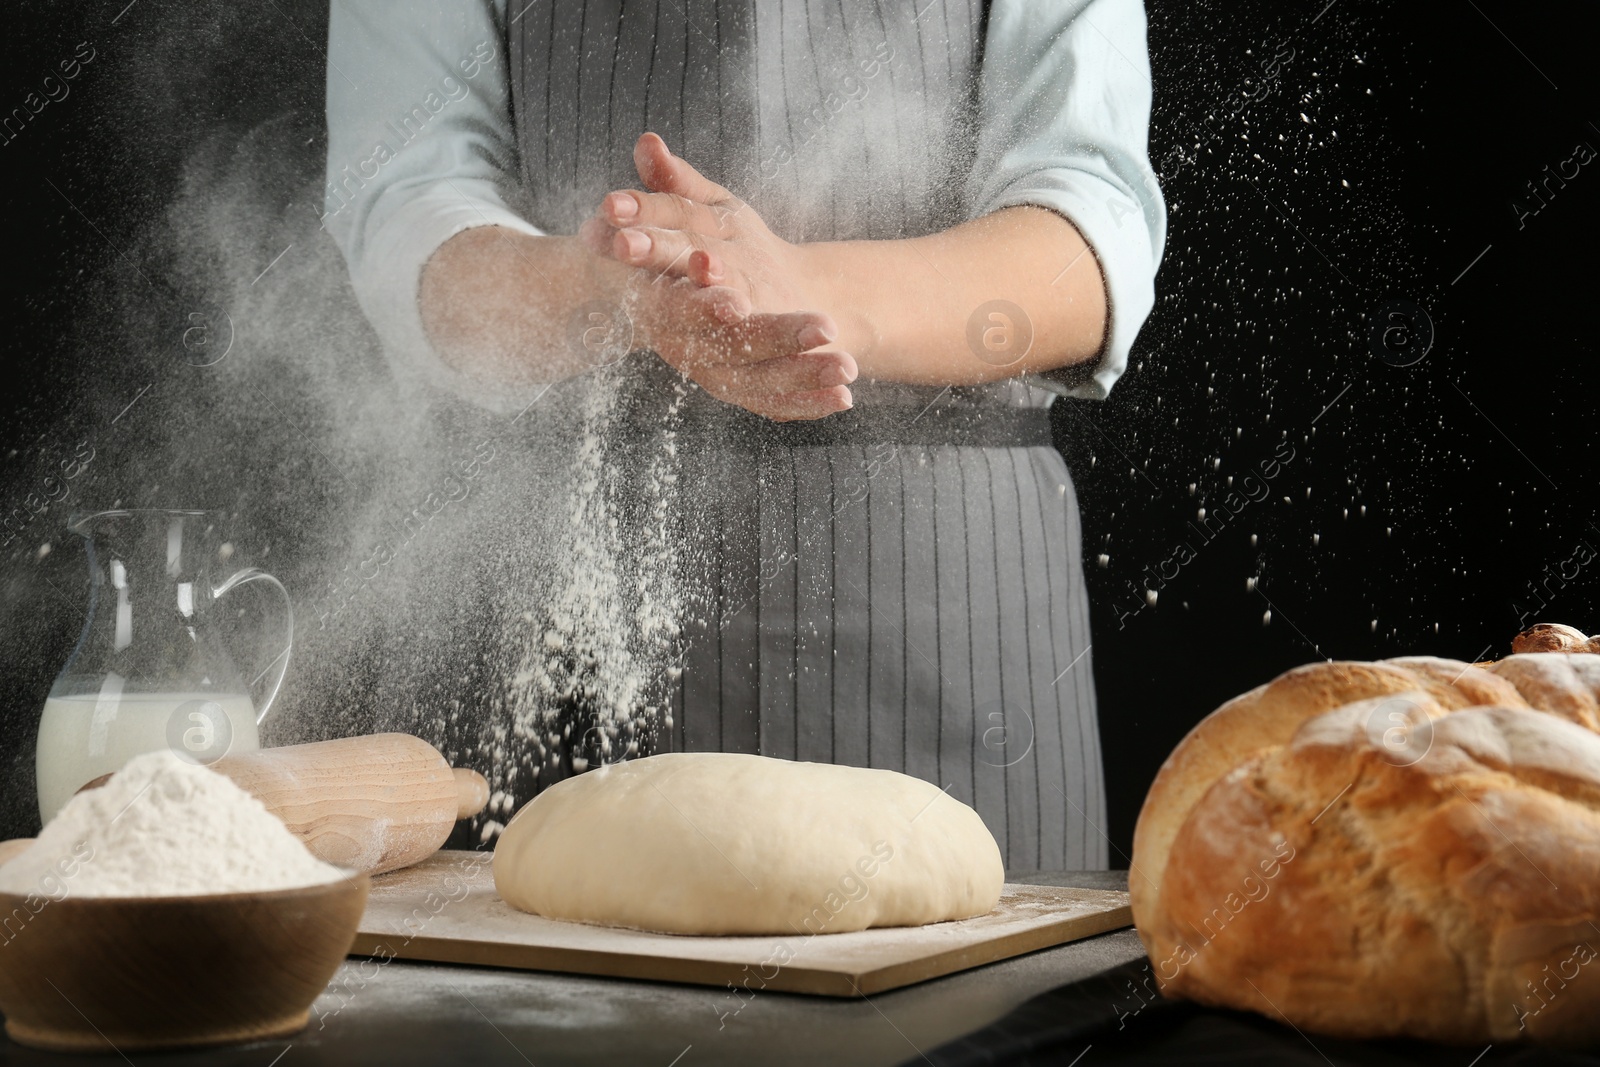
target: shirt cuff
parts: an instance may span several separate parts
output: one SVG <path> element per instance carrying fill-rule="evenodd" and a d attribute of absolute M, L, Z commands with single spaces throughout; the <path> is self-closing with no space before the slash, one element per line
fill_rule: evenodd
<path fill-rule="evenodd" d="M 1045 376 L 1040 384 L 1068 396 L 1103 400 L 1126 369 L 1129 352 L 1139 330 L 1154 307 L 1154 281 L 1159 255 L 1150 245 L 1153 220 L 1146 218 L 1149 205 L 1137 205 L 1121 188 L 1085 172 L 1060 169 L 1034 173 L 1026 187 L 1016 187 L 1002 194 L 985 213 L 1016 206 L 1037 206 L 1056 212 L 1073 224 L 1098 262 L 1106 289 L 1108 326 L 1099 359 L 1083 366 L 1064 368 L 1056 382 Z M 1069 269 L 1082 269 L 1085 264 L 1077 263 Z"/>
<path fill-rule="evenodd" d="M 505 206 L 492 182 L 459 178 L 436 183 L 408 197 L 387 219 L 373 219 L 373 238 L 361 257 L 366 269 L 355 286 L 358 300 L 377 332 L 396 373 L 412 384 L 442 390 L 499 413 L 519 410 L 540 387 L 516 389 L 474 378 L 450 368 L 429 341 L 420 314 L 419 295 L 422 270 L 435 251 L 455 234 L 479 226 L 498 226 L 536 237 L 544 233 Z"/>

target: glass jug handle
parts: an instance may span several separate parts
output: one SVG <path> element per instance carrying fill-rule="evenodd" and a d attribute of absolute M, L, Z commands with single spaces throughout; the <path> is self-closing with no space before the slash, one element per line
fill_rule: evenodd
<path fill-rule="evenodd" d="M 276 589 L 283 598 L 287 624 L 286 628 L 287 642 L 285 647 L 250 684 L 251 688 L 260 678 L 276 668 L 276 673 L 269 687 L 268 694 L 256 716 L 258 726 L 263 722 L 275 700 L 284 679 L 293 644 L 294 622 L 292 602 L 286 589 L 278 579 L 261 569 L 252 567 L 238 571 L 213 589 L 213 599 L 219 599 L 235 587 L 257 581 L 266 582 Z"/>

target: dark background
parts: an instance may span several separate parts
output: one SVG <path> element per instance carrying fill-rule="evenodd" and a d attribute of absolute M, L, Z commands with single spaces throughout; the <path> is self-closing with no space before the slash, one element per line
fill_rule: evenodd
<path fill-rule="evenodd" d="M 1600 549 L 1590 417 L 1595 407 L 1593 251 L 1600 213 L 1600 165 L 1583 165 L 1539 205 L 1525 191 L 1586 144 L 1599 149 L 1591 24 L 1574 4 L 1525 8 L 1498 0 L 1411 6 L 1320 0 L 1314 3 L 1150 4 L 1155 99 L 1152 152 L 1172 214 L 1156 309 L 1110 402 L 1059 404 L 1055 423 L 1081 495 L 1115 865 L 1124 866 L 1139 803 L 1156 767 L 1187 729 L 1223 700 L 1312 658 L 1368 658 L 1425 652 L 1467 659 L 1503 654 L 1522 623 L 1550 619 L 1600 631 L 1599 566 L 1568 563 L 1585 545 Z M 44 696 L 74 637 L 81 608 L 37 548 L 55 541 L 72 499 L 32 516 L 25 500 L 87 440 L 95 458 L 74 496 L 99 503 L 184 497 L 203 481 L 280 560 L 296 552 L 296 517 L 325 504 L 319 457 L 284 433 L 282 411 L 191 390 L 201 424 L 153 425 L 123 415 L 144 384 L 170 390 L 174 343 L 206 280 L 206 255 L 186 253 L 173 211 L 195 158 L 246 158 L 287 178 L 282 213 L 316 211 L 295 199 L 321 168 L 324 11 L 319 4 L 276 0 L 260 7 L 116 3 L 14 5 L 4 47 L 11 109 L 85 39 L 96 52 L 62 101 L 49 104 L 6 145 L 7 352 L 0 438 L 0 502 L 17 534 L 1 548 L 0 837 L 34 833 L 32 734 Z M 1198 533 L 1200 507 L 1217 523 L 1230 477 L 1241 479 L 1287 442 L 1296 457 L 1212 539 Z M 250 154 L 265 128 L 291 150 Z M 1386 350 L 1372 339 L 1374 321 L 1391 327 Z M 255 438 L 286 441 L 278 448 L 237 448 Z M 1163 565 L 1186 540 L 1194 558 Z M 1402 319 L 1378 318 L 1399 301 Z"/>

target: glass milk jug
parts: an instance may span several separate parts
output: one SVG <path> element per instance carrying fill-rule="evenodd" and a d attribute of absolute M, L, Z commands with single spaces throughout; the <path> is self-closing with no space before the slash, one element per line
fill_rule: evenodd
<path fill-rule="evenodd" d="M 83 539 L 90 575 L 88 611 L 78 643 L 52 687 L 42 713 L 35 756 L 41 818 L 47 823 L 83 784 L 120 768 L 130 757 L 167 747 L 193 762 L 209 763 L 229 752 L 257 749 L 258 730 L 282 684 L 292 646 L 293 614 L 287 591 L 274 577 L 256 568 L 243 569 L 214 584 L 209 571 L 217 556 L 212 533 L 219 516 L 201 511 L 117 510 L 71 516 L 67 529 Z M 249 684 L 240 674 L 212 628 L 210 614 L 218 600 L 234 588 L 252 582 L 266 582 L 282 595 L 287 625 L 283 648 Z M 250 689 L 265 678 L 264 697 L 257 712 Z"/>

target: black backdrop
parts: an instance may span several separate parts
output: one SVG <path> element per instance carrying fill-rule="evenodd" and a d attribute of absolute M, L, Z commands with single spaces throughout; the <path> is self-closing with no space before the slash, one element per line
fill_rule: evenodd
<path fill-rule="evenodd" d="M 1589 418 L 1599 377 L 1590 325 L 1600 187 L 1591 22 L 1578 23 L 1579 4 L 1525 9 L 1500 0 L 1403 6 L 1348 0 L 1150 5 L 1156 108 L 1151 148 L 1173 215 L 1156 310 L 1111 401 L 1058 405 L 1055 426 L 1081 493 L 1094 620 L 1093 669 L 1099 686 L 1115 863 L 1124 863 L 1140 799 L 1162 758 L 1195 720 L 1224 700 L 1299 662 L 1430 652 L 1466 658 L 1504 651 L 1522 621 L 1549 618 L 1600 631 L 1598 516 Z M 39 707 L 74 635 L 80 610 L 37 552 L 58 534 L 68 503 L 41 507 L 45 478 L 87 447 L 95 455 L 78 496 L 108 503 L 183 477 L 156 469 L 122 413 L 186 325 L 199 266 L 151 235 L 176 204 L 187 160 L 199 149 L 224 153 L 264 123 L 279 122 L 301 147 L 272 161 L 297 183 L 313 180 L 321 156 L 321 46 L 327 13 L 316 3 L 281 0 L 258 7 L 115 0 L 77 5 L 17 4 L 5 42 L 9 111 L 56 73 L 62 60 L 91 54 L 58 99 L 4 133 L 8 270 L 0 494 L 12 536 L 0 551 L 0 762 L 0 837 L 34 832 L 32 749 Z M 315 456 L 279 450 L 268 478 L 223 437 L 279 430 L 269 409 L 186 432 L 177 452 L 233 456 L 222 473 L 246 525 L 279 533 L 292 554 L 294 515 L 319 506 Z"/>

